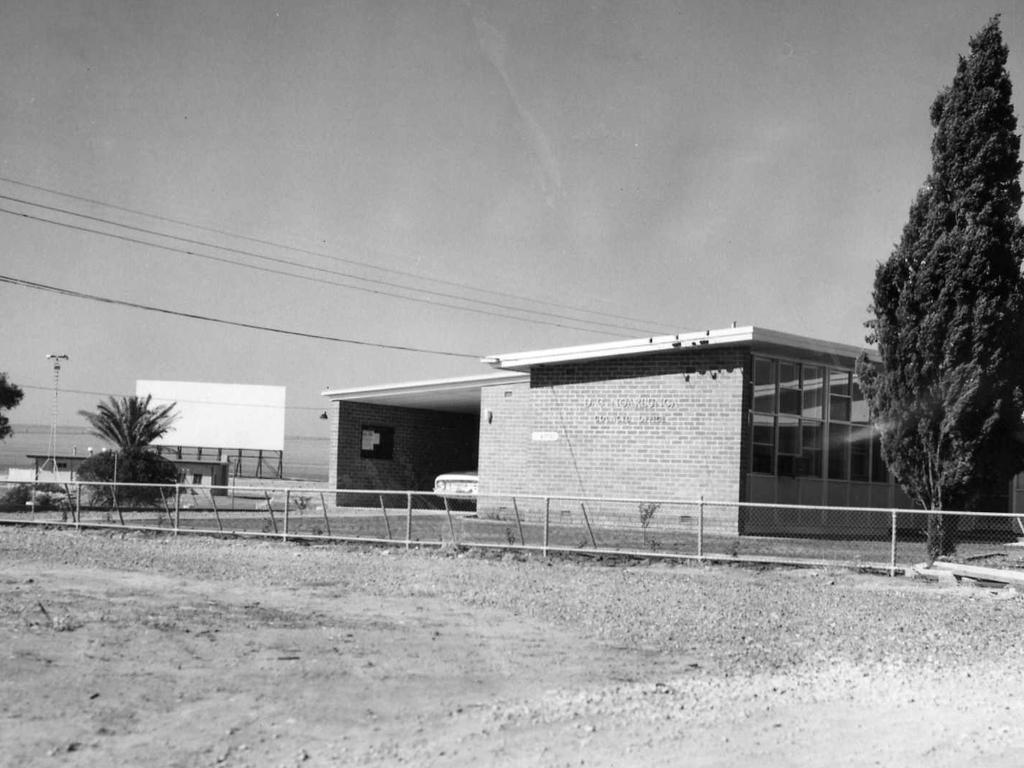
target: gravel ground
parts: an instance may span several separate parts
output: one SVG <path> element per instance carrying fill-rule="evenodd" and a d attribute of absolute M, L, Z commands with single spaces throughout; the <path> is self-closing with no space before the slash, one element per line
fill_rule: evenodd
<path fill-rule="evenodd" d="M 554 637 L 545 662 L 554 666 L 575 655 L 574 645 L 604 648 L 619 660 L 609 666 L 595 662 L 589 681 L 545 687 L 543 678 L 511 695 L 464 689 L 468 708 L 449 714 L 450 742 L 436 757 L 437 741 L 421 744 L 364 733 L 348 754 L 360 764 L 411 764 L 692 765 L 790 765 L 959 764 L 984 759 L 988 765 L 1024 765 L 1024 738 L 1019 727 L 1024 710 L 1016 695 L 1022 683 L 1024 601 L 1014 590 L 942 585 L 838 571 L 691 566 L 617 560 L 545 560 L 524 556 L 289 544 L 260 541 L 0 528 L 0 565 L 11 570 L 36 564 L 150 574 L 246 589 L 254 595 L 281 588 L 304 594 L 357 595 L 377 602 L 420 600 L 540 627 Z M 689 755 L 685 763 L 675 762 L 683 747 Z"/>
<path fill-rule="evenodd" d="M 52 531 L 44 533 L 7 529 L 0 540 L 5 560 L 45 556 L 63 564 L 151 571 L 207 579 L 240 581 L 253 586 L 324 584 L 327 573 L 333 586 L 377 596 L 435 596 L 474 606 L 496 608 L 569 627 L 606 643 L 701 656 L 723 674 L 790 672 L 794 667 L 823 661 L 892 668 L 909 665 L 943 671 L 964 661 L 965 653 L 974 662 L 1007 662 L 1007 653 L 1020 652 L 1024 601 L 1013 590 L 944 589 L 906 578 L 893 579 L 834 571 L 650 564 L 611 559 L 549 560 L 508 555 L 288 545 L 258 541 L 220 541 L 196 537 L 152 537 L 139 534 L 79 534 Z"/>

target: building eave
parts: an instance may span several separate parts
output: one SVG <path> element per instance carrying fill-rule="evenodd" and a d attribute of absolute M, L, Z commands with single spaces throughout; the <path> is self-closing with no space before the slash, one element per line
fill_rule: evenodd
<path fill-rule="evenodd" d="M 470 412 L 479 408 L 480 391 L 484 387 L 529 381 L 528 373 L 510 372 L 499 372 L 473 376 L 405 382 L 352 388 L 324 390 L 321 394 L 334 402 L 360 402 L 380 405 L 460 412 Z"/>
<path fill-rule="evenodd" d="M 603 343 L 492 355 L 482 358 L 482 362 L 502 370 L 527 372 L 534 366 L 627 357 L 677 350 L 683 351 L 704 346 L 750 346 L 771 345 L 797 348 L 822 353 L 855 358 L 866 350 L 870 359 L 878 359 L 869 349 L 750 326 L 665 335 Z"/>

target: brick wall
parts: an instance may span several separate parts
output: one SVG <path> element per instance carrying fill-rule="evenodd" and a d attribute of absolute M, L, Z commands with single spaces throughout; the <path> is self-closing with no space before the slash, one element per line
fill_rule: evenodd
<path fill-rule="evenodd" d="M 477 465 L 477 440 L 480 418 L 475 414 L 458 414 L 342 401 L 332 404 L 331 415 L 332 434 L 336 436 L 331 445 L 330 481 L 333 488 L 361 489 L 432 490 L 434 478 L 443 472 L 471 469 Z M 363 425 L 394 428 L 393 459 L 373 459 L 360 457 Z"/>
<path fill-rule="evenodd" d="M 479 441 L 479 459 L 480 493 L 528 493 L 531 486 L 531 477 L 529 469 L 529 448 L 532 428 L 530 387 L 528 381 L 514 384 L 484 387 L 481 392 L 481 415 Z"/>
<path fill-rule="evenodd" d="M 741 478 L 744 384 L 749 349 L 695 349 L 638 357 L 534 367 L 530 384 L 485 390 L 482 407 L 493 412 L 492 424 L 480 423 L 481 495 L 517 493 L 667 499 L 707 497 L 718 500 L 739 499 Z M 736 511 L 727 508 L 715 510 L 707 528 L 736 531 Z M 613 510 L 604 505 L 607 515 L 634 514 L 635 510 Z"/>

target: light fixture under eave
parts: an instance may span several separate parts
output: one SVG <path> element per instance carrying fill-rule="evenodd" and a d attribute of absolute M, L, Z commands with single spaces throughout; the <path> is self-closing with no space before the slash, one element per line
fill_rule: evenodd
<path fill-rule="evenodd" d="M 322 420 L 328 420 L 328 413 L 324 410 L 319 416 L 318 418 Z"/>

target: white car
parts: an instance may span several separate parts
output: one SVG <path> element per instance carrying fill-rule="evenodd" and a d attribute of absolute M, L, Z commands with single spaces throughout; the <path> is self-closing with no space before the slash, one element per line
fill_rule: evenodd
<path fill-rule="evenodd" d="M 434 494 L 445 498 L 470 499 L 477 497 L 478 483 L 478 474 L 476 470 L 461 471 L 445 473 L 436 477 L 434 485 Z"/>

